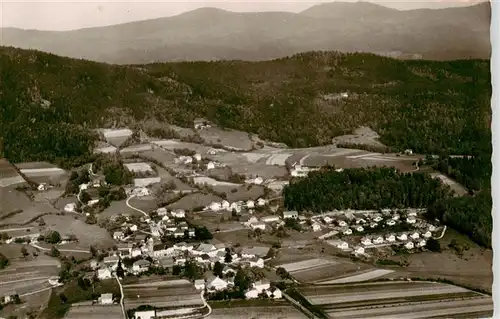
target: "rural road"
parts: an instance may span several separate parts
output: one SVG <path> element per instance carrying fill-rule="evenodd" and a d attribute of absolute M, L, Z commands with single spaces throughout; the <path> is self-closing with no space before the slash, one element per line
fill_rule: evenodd
<path fill-rule="evenodd" d="M 0 232 L 18 231 L 23 230 L 28 230 L 28 229 L 30 230 L 35 227 L 25 227 L 23 228 L 14 228 L 4 229 L 0 229 Z"/>
<path fill-rule="evenodd" d="M 126 205 L 130 208 L 143 214 L 144 216 L 149 218 L 149 215 L 143 211 L 130 205 L 129 201 L 131 201 L 129 200 L 135 197 L 134 195 L 131 196 L 129 196 L 126 201 Z"/>
<path fill-rule="evenodd" d="M 93 163 L 91 163 L 89 167 L 88 171 L 91 176 L 99 176 L 96 174 L 94 174 L 92 167 Z"/>
<path fill-rule="evenodd" d="M 442 232 L 440 236 L 433 239 L 439 240 L 437 239 L 442 239 L 444 236 L 447 229 L 447 226 L 445 225 Z"/>
<path fill-rule="evenodd" d="M 205 305 L 203 306 L 208 308 L 208 313 L 203 315 L 202 318 L 205 318 L 211 315 L 212 311 L 212 309 L 210 305 L 209 305 L 205 299 L 204 294 L 205 293 L 204 288 L 201 292 L 200 296 L 204 304 Z"/>
<path fill-rule="evenodd" d="M 123 318 L 126 319 L 128 319 L 127 318 L 123 301 L 124 299 L 124 294 L 123 287 L 115 272 L 114 276 L 119 286 L 121 295 L 120 300 L 120 305 L 122 310 Z"/>
<path fill-rule="evenodd" d="M 89 253 L 90 255 L 90 251 L 85 250 L 69 249 L 57 249 L 61 252 L 66 252 L 83 253 Z M 33 247 L 39 249 L 43 251 L 49 251 L 52 249 L 42 247 L 35 244 L 29 244 Z"/>

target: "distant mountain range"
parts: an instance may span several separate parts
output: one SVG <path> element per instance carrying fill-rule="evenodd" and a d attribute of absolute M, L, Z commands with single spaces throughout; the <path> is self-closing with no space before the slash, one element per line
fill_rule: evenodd
<path fill-rule="evenodd" d="M 135 64 L 155 62 L 198 60 L 266 60 L 314 50 L 335 50 L 345 52 L 361 51 L 406 58 L 420 58 L 432 60 L 443 60 L 469 58 L 489 58 L 491 50 L 489 34 L 491 11 L 490 2 L 467 7 L 439 9 L 421 9 L 401 11 L 366 2 L 349 3 L 333 2 L 314 6 L 300 13 L 278 12 L 236 13 L 213 8 L 202 8 L 176 16 L 109 26 L 59 32 L 1 28 L 1 45 L 40 50 L 74 58 L 82 58 L 102 62 L 121 64 Z"/>

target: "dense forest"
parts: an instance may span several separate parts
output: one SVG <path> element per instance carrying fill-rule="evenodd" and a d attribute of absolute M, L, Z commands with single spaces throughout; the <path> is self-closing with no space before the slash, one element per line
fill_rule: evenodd
<path fill-rule="evenodd" d="M 344 54 L 333 52 L 309 52 L 271 61 L 257 62 L 229 61 L 168 63 L 130 66 L 115 66 L 81 60 L 70 59 L 40 52 L 0 47 L 0 134 L 3 138 L 3 155 L 12 161 L 78 159 L 89 155 L 96 138 L 90 128 L 140 124 L 152 117 L 162 122 L 191 127 L 194 117 L 204 117 L 221 126 L 256 133 L 262 138 L 285 143 L 294 147 L 303 147 L 330 143 L 332 137 L 348 133 L 362 125 L 369 126 L 380 134 L 381 142 L 397 150 L 411 148 L 414 152 L 432 154 L 471 154 L 490 150 L 491 89 L 489 60 L 467 60 L 443 62 L 397 60 L 369 54 Z M 345 91 L 349 97 L 344 99 L 334 99 L 330 97 Z"/>
<path fill-rule="evenodd" d="M 485 153 L 487 154 L 482 154 L 472 157 L 448 157 L 439 160 L 435 163 L 432 163 L 434 168 L 446 175 L 454 179 L 465 187 L 471 192 L 479 191 L 486 188 L 490 188 L 492 169 L 491 154 Z"/>
<path fill-rule="evenodd" d="M 429 175 L 420 173 L 402 173 L 392 168 L 369 168 L 351 169 L 338 172 L 331 168 L 326 168 L 319 171 L 309 173 L 307 178 L 294 180 L 283 191 L 286 209 L 292 210 L 322 212 L 337 209 L 369 209 L 392 208 L 424 208 L 442 199 L 450 197 L 451 193 L 449 189 L 442 186 L 439 180 L 431 178 Z"/>

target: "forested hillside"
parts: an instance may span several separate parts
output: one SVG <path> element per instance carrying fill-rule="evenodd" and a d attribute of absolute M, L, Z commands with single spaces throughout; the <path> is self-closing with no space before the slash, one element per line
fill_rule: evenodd
<path fill-rule="evenodd" d="M 343 54 L 332 52 L 312 52 L 272 61 L 258 62 L 229 61 L 170 63 L 130 66 L 115 66 L 60 57 L 51 54 L 1 47 L 0 52 L 0 128 L 4 146 L 4 155 L 14 162 L 84 156 L 88 154 L 94 138 L 87 129 L 101 126 L 126 125 L 153 117 L 161 121 L 190 127 L 194 118 L 203 116 L 222 126 L 257 133 L 262 138 L 286 143 L 294 147 L 303 147 L 330 143 L 332 137 L 348 133 L 361 125 L 369 126 L 380 134 L 382 142 L 397 149 L 410 148 L 419 153 L 469 154 L 490 152 L 491 90 L 489 60 L 466 60 L 446 62 L 412 61 L 401 61 L 369 54 Z M 340 92 L 347 92 L 350 97 L 343 99 L 331 99 Z"/>

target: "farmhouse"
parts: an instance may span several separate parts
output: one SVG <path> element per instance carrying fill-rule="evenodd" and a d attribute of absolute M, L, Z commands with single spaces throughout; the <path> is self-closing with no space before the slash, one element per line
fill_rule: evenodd
<path fill-rule="evenodd" d="M 183 209 L 176 209 L 171 212 L 172 217 L 177 218 L 184 218 L 186 217 L 185 212 Z"/>
<path fill-rule="evenodd" d="M 69 212 L 74 212 L 76 207 L 76 204 L 74 203 L 69 203 L 65 205 L 64 210 L 66 212 L 71 213 Z"/>
<path fill-rule="evenodd" d="M 134 314 L 134 318 L 132 319 L 155 319 L 156 317 L 156 310 L 147 310 L 143 311 L 136 311 Z"/>
<path fill-rule="evenodd" d="M 266 216 L 261 218 L 261 221 L 267 223 L 279 222 L 280 218 L 279 216 L 273 215 L 269 215 L 271 216 Z"/>
<path fill-rule="evenodd" d="M 258 223 L 254 223 L 250 224 L 250 227 L 254 230 L 258 229 L 263 230 L 265 230 L 266 226 L 266 224 L 262 222 L 256 222 Z"/>
<path fill-rule="evenodd" d="M 111 293 L 104 293 L 106 294 L 101 294 L 101 295 L 98 300 L 100 304 L 105 305 L 113 304 L 113 294 Z"/>
<path fill-rule="evenodd" d="M 343 241 L 339 242 L 341 243 L 338 243 L 337 248 L 344 250 L 348 249 L 349 247 L 348 243 Z"/>
<path fill-rule="evenodd" d="M 269 298 L 277 299 L 281 299 L 282 298 L 282 294 L 281 290 L 275 287 L 271 287 L 270 289 L 266 290 L 266 294 L 267 294 Z"/>
<path fill-rule="evenodd" d="M 259 247 L 251 247 L 243 248 L 241 252 L 241 253 L 242 258 L 246 258 L 249 259 L 254 257 L 258 257 L 265 258 L 268 254 L 270 249 L 271 248 L 262 246 L 257 246 Z"/>
<path fill-rule="evenodd" d="M 214 290 L 218 291 L 226 289 L 228 286 L 228 282 L 218 277 L 212 277 L 214 278 L 207 280 L 206 288 L 210 290 Z"/>
<path fill-rule="evenodd" d="M 100 269 L 97 271 L 97 275 L 98 279 L 102 280 L 106 279 L 110 279 L 112 277 L 111 275 L 111 271 L 109 269 L 105 268 L 104 269 Z"/>
<path fill-rule="evenodd" d="M 264 278 L 265 279 L 262 279 L 253 283 L 253 288 L 257 290 L 259 293 L 270 288 L 270 282 L 268 279 Z"/>
<path fill-rule="evenodd" d="M 213 202 L 209 205 L 209 209 L 213 211 L 217 211 L 221 210 L 222 207 L 220 203 L 218 202 Z"/>
<path fill-rule="evenodd" d="M 124 236 L 123 232 L 117 231 L 113 233 L 113 239 L 117 240 L 121 240 L 125 237 Z"/>
<path fill-rule="evenodd" d="M 254 257 L 255 258 L 251 258 L 249 262 L 250 262 L 250 267 L 264 268 L 264 260 L 262 258 Z"/>
<path fill-rule="evenodd" d="M 227 200 L 223 200 L 221 204 L 221 208 L 225 210 L 229 210 L 230 206 L 230 204 Z"/>
<path fill-rule="evenodd" d="M 299 215 L 297 211 L 286 211 L 284 212 L 283 213 L 283 217 L 284 219 L 293 218 L 295 219 L 299 217 Z"/>
<path fill-rule="evenodd" d="M 266 205 L 266 200 L 261 198 L 257 199 L 257 203 L 256 201 L 257 206 L 262 206 Z"/>
<path fill-rule="evenodd" d="M 205 169 L 210 170 L 215 169 L 215 165 L 216 166 L 214 162 L 211 161 L 207 163 L 207 168 Z"/>
<path fill-rule="evenodd" d="M 137 260 L 137 261 L 133 263 L 133 267 L 132 268 L 133 272 L 138 273 L 146 271 L 149 269 L 150 263 L 149 261 L 142 259 L 141 260 Z"/>

